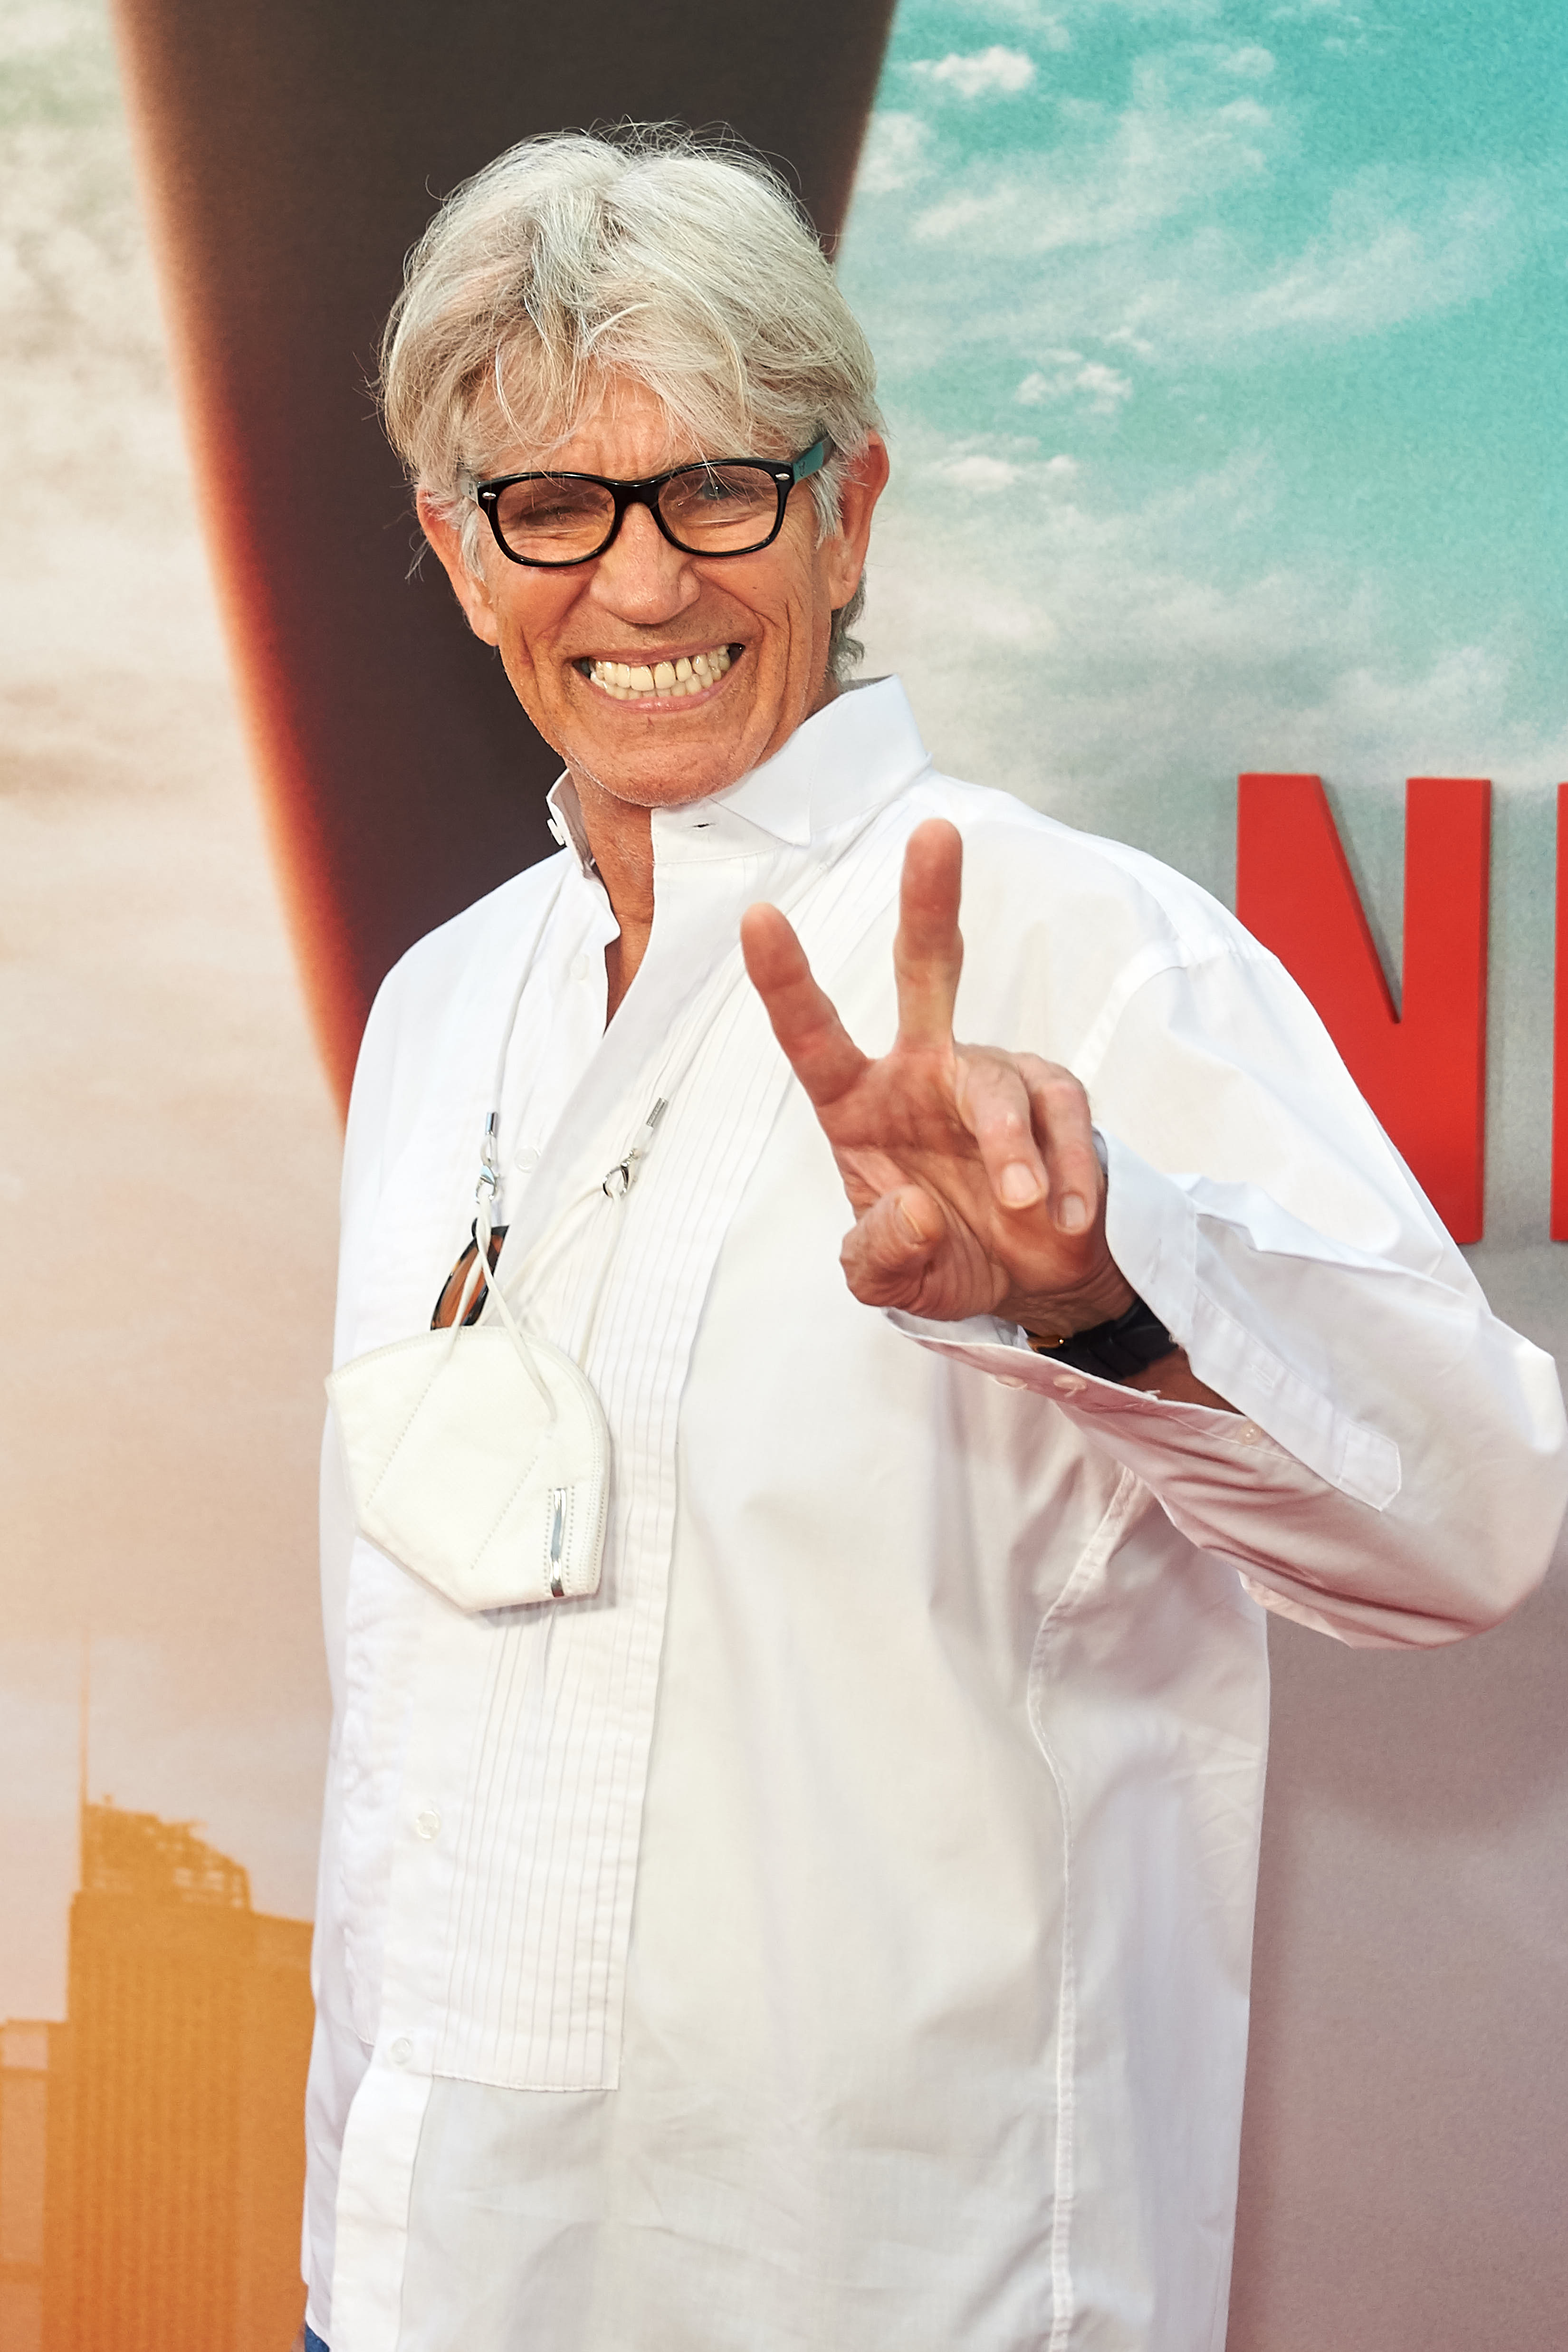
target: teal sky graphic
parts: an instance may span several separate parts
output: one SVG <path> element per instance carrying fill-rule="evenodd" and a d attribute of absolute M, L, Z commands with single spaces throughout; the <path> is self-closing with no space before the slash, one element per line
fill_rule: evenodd
<path fill-rule="evenodd" d="M 872 563 L 871 662 L 910 674 L 941 757 L 1068 814 L 1162 847 L 1215 831 L 1215 791 L 1243 767 L 1299 767 L 1386 792 L 1410 772 L 1489 772 L 1506 788 L 1541 791 L 1568 772 L 1568 470 L 1563 452 L 1568 245 L 1568 11 L 1515 1 L 1397 0 L 1361 14 L 1335 0 L 1248 5 L 1246 0 L 903 0 L 839 262 L 844 284 L 877 349 L 897 468 Z M 1217 835 L 1194 869 L 1223 882 Z"/>

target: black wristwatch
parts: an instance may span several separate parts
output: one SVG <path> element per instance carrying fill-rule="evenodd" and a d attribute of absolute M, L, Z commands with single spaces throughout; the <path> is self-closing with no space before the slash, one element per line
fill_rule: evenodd
<path fill-rule="evenodd" d="M 1178 1343 L 1145 1302 L 1136 1297 L 1123 1315 L 1055 1341 L 1026 1333 L 1030 1349 L 1057 1363 L 1121 1384 L 1177 1349 Z"/>

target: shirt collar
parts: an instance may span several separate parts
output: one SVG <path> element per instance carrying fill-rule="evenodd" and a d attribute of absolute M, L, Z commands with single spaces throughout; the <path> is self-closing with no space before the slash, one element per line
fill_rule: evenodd
<path fill-rule="evenodd" d="M 591 877 L 596 870 L 583 822 L 579 800 L 570 772 L 566 772 L 560 776 L 547 795 L 549 830 L 562 848 L 571 850 L 584 878 Z"/>
<path fill-rule="evenodd" d="M 900 680 L 890 676 L 845 691 L 800 726 L 777 753 L 723 792 L 699 802 L 653 812 L 656 859 L 734 854 L 764 846 L 758 835 L 803 848 L 889 799 L 931 764 Z M 572 848 L 584 875 L 594 870 L 577 795 L 569 775 L 563 775 L 548 794 L 552 830 L 562 845 Z"/>

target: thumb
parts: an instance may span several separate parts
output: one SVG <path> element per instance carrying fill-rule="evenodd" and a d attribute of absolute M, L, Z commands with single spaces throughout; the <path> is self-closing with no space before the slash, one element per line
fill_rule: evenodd
<path fill-rule="evenodd" d="M 921 1187 L 909 1185 L 880 1196 L 861 1216 L 846 1238 L 841 1250 L 841 1264 L 851 1293 L 865 1304 L 880 1307 L 906 1306 L 920 1296 L 928 1266 L 944 1234 L 944 1222 L 937 1203 Z"/>

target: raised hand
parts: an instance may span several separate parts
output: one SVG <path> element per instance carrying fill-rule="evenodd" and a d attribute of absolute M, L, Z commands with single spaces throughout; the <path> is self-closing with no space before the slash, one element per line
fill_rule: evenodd
<path fill-rule="evenodd" d="M 1061 1337 L 1123 1314 L 1135 1295 L 1110 1258 L 1104 1234 L 1104 1180 L 1093 1145 L 1088 1097 L 1070 1071 L 1035 1056 L 955 1044 L 952 1022 L 963 951 L 958 923 L 963 843 L 952 824 L 931 819 L 914 830 L 906 850 L 894 959 L 900 1031 L 890 1053 L 873 1061 L 856 1047 L 822 990 L 786 918 L 769 905 L 749 908 L 741 928 L 745 960 L 780 1044 L 809 1096 L 839 1168 L 857 1220 L 841 1250 L 848 1286 L 864 1302 L 946 1321 L 995 1312 L 1042 1336 Z"/>

